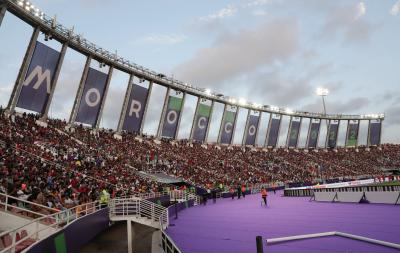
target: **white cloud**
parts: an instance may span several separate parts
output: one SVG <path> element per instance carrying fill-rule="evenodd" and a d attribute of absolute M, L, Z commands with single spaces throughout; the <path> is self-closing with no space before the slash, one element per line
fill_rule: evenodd
<path fill-rule="evenodd" d="M 274 0 L 249 0 L 243 5 L 246 7 L 262 6 L 268 4 L 272 2 Z"/>
<path fill-rule="evenodd" d="M 395 3 L 392 7 L 390 11 L 390 14 L 394 16 L 398 15 L 400 12 L 400 1 L 399 1 Z"/>
<path fill-rule="evenodd" d="M 182 42 L 186 40 L 187 38 L 187 36 L 183 34 L 151 34 L 147 36 L 139 39 L 137 40 L 140 42 L 145 43 L 164 44 L 177 44 Z"/>
<path fill-rule="evenodd" d="M 259 9 L 258 10 L 254 10 L 252 13 L 252 15 L 257 16 L 264 16 L 268 13 L 266 11 Z"/>
<path fill-rule="evenodd" d="M 342 36 L 347 42 L 360 42 L 364 43 L 369 40 L 371 33 L 377 28 L 365 19 L 360 18 L 366 14 L 366 8 L 365 3 L 361 2 L 356 5 L 347 5 L 334 8 L 328 13 L 327 20 L 322 30 L 322 36 L 330 39 L 338 35 Z"/>
<path fill-rule="evenodd" d="M 200 20 L 203 21 L 208 22 L 213 20 L 222 19 L 228 17 L 234 16 L 237 12 L 238 10 L 236 6 L 234 5 L 228 5 L 228 6 L 214 13 L 204 17 L 201 17 Z"/>
<path fill-rule="evenodd" d="M 278 61 L 284 61 L 294 54 L 297 50 L 299 42 L 298 24 L 292 20 L 281 20 L 262 24 L 254 29 L 247 29 L 239 30 L 234 33 L 224 33 L 215 40 L 214 44 L 209 47 L 199 50 L 192 58 L 178 66 L 175 71 L 181 80 L 202 84 L 213 85 L 226 81 L 248 71 L 254 71 L 257 67 L 264 66 Z"/>
<path fill-rule="evenodd" d="M 366 14 L 366 6 L 364 2 L 359 2 L 356 6 L 355 16 L 355 20 L 359 19 L 360 18 Z"/>

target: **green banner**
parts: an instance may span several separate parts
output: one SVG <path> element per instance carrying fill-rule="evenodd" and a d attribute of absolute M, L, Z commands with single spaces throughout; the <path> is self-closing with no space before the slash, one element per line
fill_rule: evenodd
<path fill-rule="evenodd" d="M 182 98 L 174 97 L 175 96 L 171 96 L 169 97 L 168 108 L 175 111 L 181 111 L 182 103 Z"/>
<path fill-rule="evenodd" d="M 225 116 L 224 122 L 229 122 L 233 123 L 235 120 L 235 114 L 237 113 L 230 111 L 226 111 Z"/>
<path fill-rule="evenodd" d="M 211 106 L 210 106 L 203 104 L 199 104 L 198 111 L 198 115 L 205 117 L 207 117 L 207 119 L 210 115 L 211 110 Z"/>

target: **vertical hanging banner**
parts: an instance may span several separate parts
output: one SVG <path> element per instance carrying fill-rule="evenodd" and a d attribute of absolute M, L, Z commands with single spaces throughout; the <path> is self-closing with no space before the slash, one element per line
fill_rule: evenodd
<path fill-rule="evenodd" d="M 136 133 L 140 132 L 140 129 L 143 118 L 146 102 L 147 104 L 149 90 L 147 88 L 134 84 L 130 93 L 128 105 L 126 109 L 125 117 L 124 122 L 122 129 L 131 133 Z"/>
<path fill-rule="evenodd" d="M 319 119 L 311 119 L 309 129 L 307 144 L 308 142 L 308 148 L 317 148 L 319 133 L 320 132 L 321 120 Z"/>
<path fill-rule="evenodd" d="M 232 140 L 233 133 L 235 126 L 234 127 L 235 121 L 235 117 L 236 119 L 237 112 L 231 111 L 230 112 L 227 108 L 223 120 L 222 118 L 223 122 L 221 126 L 222 128 L 220 140 L 220 143 L 225 144 L 230 144 Z"/>
<path fill-rule="evenodd" d="M 358 137 L 359 127 L 359 120 L 350 120 L 348 124 L 347 131 L 346 147 L 353 147 L 357 146 Z"/>
<path fill-rule="evenodd" d="M 257 135 L 259 122 L 260 116 L 256 115 L 251 115 L 250 114 L 248 123 L 247 132 L 244 134 L 246 135 L 245 140 L 245 145 L 255 145 L 256 137 Z"/>
<path fill-rule="evenodd" d="M 382 121 L 379 119 L 375 120 L 371 120 L 370 122 L 369 129 L 369 143 L 370 145 L 375 146 L 380 145 L 381 141 L 381 133 Z"/>
<path fill-rule="evenodd" d="M 182 104 L 183 99 L 181 98 L 175 97 L 173 96 L 169 96 L 168 101 L 166 113 L 164 119 L 163 125 L 162 132 L 161 136 L 164 137 L 170 138 L 174 138 L 177 130 L 178 122 L 182 108 Z"/>
<path fill-rule="evenodd" d="M 328 134 L 327 147 L 330 148 L 334 148 L 337 146 L 337 142 L 339 126 L 339 120 L 331 120 L 329 124 Z"/>
<path fill-rule="evenodd" d="M 85 83 L 76 118 L 76 122 L 84 123 L 89 125 L 94 126 L 96 122 L 99 115 L 102 100 L 106 86 L 106 83 L 108 75 L 107 74 L 91 68 L 89 68 L 88 74 Z"/>
<path fill-rule="evenodd" d="M 299 117 L 293 117 L 290 124 L 289 129 L 290 129 L 288 139 L 288 144 L 287 144 L 289 148 L 296 148 L 297 146 L 300 131 L 301 123 L 301 118 Z"/>
<path fill-rule="evenodd" d="M 28 69 L 17 103 L 17 107 L 37 112 L 43 114 L 51 91 L 51 86 L 57 64 L 61 53 L 37 41 L 35 47 L 33 55 L 30 63 Z"/>
<path fill-rule="evenodd" d="M 211 110 L 211 106 L 206 105 L 200 103 L 198 107 L 198 111 L 196 112 L 197 116 L 196 115 L 194 130 L 193 135 L 193 139 L 197 141 L 205 141 L 205 139 L 207 131 L 208 124 L 210 117 Z"/>
<path fill-rule="evenodd" d="M 280 127 L 281 121 L 282 116 L 278 114 L 272 114 L 270 118 L 269 129 L 268 128 L 267 141 L 267 146 L 270 147 L 276 147 L 277 145 Z"/>

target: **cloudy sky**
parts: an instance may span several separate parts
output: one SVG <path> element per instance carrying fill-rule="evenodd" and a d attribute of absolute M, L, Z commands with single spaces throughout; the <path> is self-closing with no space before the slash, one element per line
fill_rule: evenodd
<path fill-rule="evenodd" d="M 225 95 L 245 99 L 252 102 L 315 112 L 322 112 L 322 100 L 315 95 L 316 88 L 322 86 L 331 90 L 327 100 L 327 112 L 353 114 L 386 113 L 383 129 L 383 142 L 400 143 L 400 1 L 392 0 L 379 1 L 327 0 L 219 0 L 188 1 L 178 0 L 131 1 L 125 0 L 34 0 L 33 4 L 52 17 L 55 13 L 59 22 L 98 45 L 141 65 L 200 87 L 209 88 Z M 0 104 L 6 106 L 33 29 L 7 12 L 0 29 Z M 68 118 L 86 58 L 68 49 L 50 112 L 51 117 Z M 129 75 L 114 70 L 101 127 L 116 128 Z M 155 134 L 166 88 L 156 85 L 153 91 L 145 124 L 145 132 Z M 188 138 L 197 98 L 188 95 L 185 104 L 179 137 Z M 217 104 L 211 125 L 210 141 L 216 141 L 223 105 Z M 240 109 L 235 143 L 241 143 L 247 111 Z M 268 118 L 268 114 L 263 114 L 258 143 L 264 142 Z M 279 144 L 284 145 L 288 126 L 288 118 L 284 118 Z M 304 121 L 302 126 L 300 146 L 305 144 L 308 121 Z M 338 145 L 344 145 L 346 123 L 342 122 Z M 366 136 L 367 124 L 361 123 L 361 135 Z M 46 43 L 56 49 L 62 48 L 56 41 Z M 361 144 L 365 143 L 365 138 L 361 138 Z"/>

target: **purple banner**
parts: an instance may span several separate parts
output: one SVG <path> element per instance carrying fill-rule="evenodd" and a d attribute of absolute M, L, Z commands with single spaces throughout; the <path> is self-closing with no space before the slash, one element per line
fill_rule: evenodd
<path fill-rule="evenodd" d="M 311 121 L 310 125 L 310 129 L 308 139 L 308 148 L 317 148 L 319 132 L 320 130 L 321 121 L 317 122 L 315 122 Z"/>
<path fill-rule="evenodd" d="M 299 134 L 301 123 L 301 121 L 297 121 L 293 120 L 291 122 L 290 130 L 288 138 L 288 147 L 291 147 L 296 148 L 297 146 Z"/>
<path fill-rule="evenodd" d="M 57 64 L 60 56 L 59 52 L 37 41 L 32 58 L 28 68 L 18 100 L 17 107 L 37 112 L 43 114 L 51 91 L 51 86 Z"/>
<path fill-rule="evenodd" d="M 162 137 L 175 138 L 176 131 L 177 131 L 180 114 L 181 112 L 183 99 L 181 98 L 176 97 L 172 96 L 170 96 L 169 95 L 168 102 L 166 113 L 164 119 L 162 133 Z"/>
<path fill-rule="evenodd" d="M 332 121 L 334 122 L 330 122 L 328 132 L 328 136 L 327 147 L 330 148 L 335 148 L 337 145 L 337 141 L 339 126 L 339 121 L 337 120 Z"/>
<path fill-rule="evenodd" d="M 89 125 L 94 126 L 96 122 L 99 115 L 101 104 L 106 86 L 106 83 L 108 75 L 95 69 L 89 68 L 88 75 L 84 86 L 84 90 L 81 99 L 76 119 L 76 122 L 84 123 Z"/>
<path fill-rule="evenodd" d="M 149 90 L 147 88 L 134 84 L 130 93 L 128 105 L 126 109 L 125 115 L 124 122 L 122 129 L 131 133 L 139 133 L 141 125 L 143 118 L 145 108 L 148 98 L 148 94 Z"/>
<path fill-rule="evenodd" d="M 279 118 L 277 118 L 271 117 L 270 121 L 271 120 L 268 132 L 267 145 L 269 147 L 276 147 L 278 139 L 279 132 L 280 128 L 281 118 L 279 115 Z"/>
<path fill-rule="evenodd" d="M 246 135 L 245 140 L 245 145 L 255 145 L 256 138 L 258 130 L 258 125 L 260 117 L 255 115 L 250 115 L 248 124 L 247 131 L 245 134 Z"/>
<path fill-rule="evenodd" d="M 193 135 L 193 139 L 197 141 L 205 141 L 210 116 L 211 112 L 211 106 L 206 105 L 200 103 L 198 109 L 197 115 L 195 121 L 195 123 Z"/>
<path fill-rule="evenodd" d="M 225 144 L 231 144 L 232 139 L 233 135 L 234 126 L 236 117 L 236 112 L 228 111 L 225 112 L 225 118 L 224 116 L 223 122 L 221 126 L 221 136 L 220 143 Z"/>
<path fill-rule="evenodd" d="M 370 130 L 369 135 L 370 145 L 380 145 L 381 141 L 381 127 L 382 125 L 380 120 L 377 120 L 373 122 L 372 120 L 370 123 Z"/>

